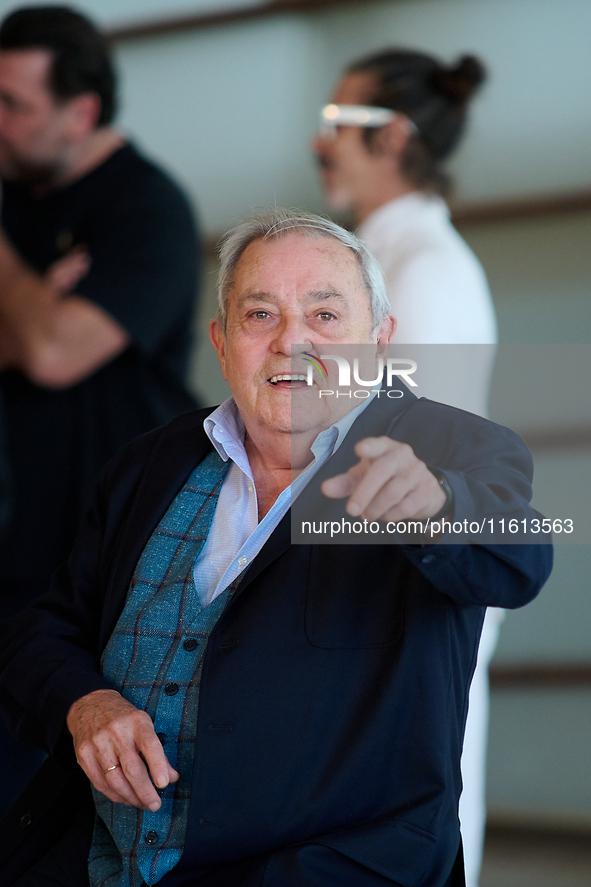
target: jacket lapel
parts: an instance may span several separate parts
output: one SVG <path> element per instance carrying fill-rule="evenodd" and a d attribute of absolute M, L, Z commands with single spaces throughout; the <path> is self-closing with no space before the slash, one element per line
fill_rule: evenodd
<path fill-rule="evenodd" d="M 116 552 L 109 566 L 107 601 L 113 603 L 105 613 L 102 629 L 101 648 L 110 636 L 123 607 L 134 570 L 148 540 L 162 517 L 192 471 L 205 457 L 212 447 L 202 427 L 203 419 L 207 413 L 201 411 L 195 415 L 194 424 L 162 432 L 154 445 L 144 468 L 138 488 L 120 536 Z"/>

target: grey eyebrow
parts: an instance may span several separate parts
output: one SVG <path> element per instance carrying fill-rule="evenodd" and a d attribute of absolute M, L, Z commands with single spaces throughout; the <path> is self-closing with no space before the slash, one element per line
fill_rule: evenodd
<path fill-rule="evenodd" d="M 313 303 L 330 300 L 334 300 L 342 302 L 346 302 L 347 300 L 343 294 L 336 290 L 329 290 L 311 291 L 306 297 L 306 301 L 312 304 Z"/>
<path fill-rule="evenodd" d="M 247 293 L 238 297 L 236 301 L 237 306 L 242 306 L 250 301 L 265 302 L 274 302 L 277 300 L 270 293 L 262 292 L 257 292 L 253 293 Z"/>
<path fill-rule="evenodd" d="M 328 290 L 322 290 L 312 291 L 306 294 L 304 301 L 309 304 L 314 304 L 319 302 L 333 300 L 345 303 L 347 300 L 345 296 L 337 290 L 330 289 Z M 262 292 L 246 293 L 238 297 L 236 304 L 240 307 L 250 302 L 277 303 L 277 297 L 269 292 Z"/>

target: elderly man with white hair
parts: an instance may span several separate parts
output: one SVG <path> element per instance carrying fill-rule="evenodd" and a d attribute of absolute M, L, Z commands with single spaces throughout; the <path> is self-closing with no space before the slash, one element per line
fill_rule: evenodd
<path fill-rule="evenodd" d="M 274 209 L 241 224 L 229 234 L 222 251 L 219 313 L 209 332 L 233 396 L 218 408 L 189 414 L 129 445 L 106 469 L 68 565 L 58 573 L 51 592 L 4 626 L 0 699 L 18 735 L 43 744 L 52 756 L 51 830 L 35 812 L 41 790 L 33 788 L 12 817 L 31 816 L 31 838 L 6 858 L 4 871 L 15 873 L 9 883 L 65 885 L 279 887 L 464 884 L 457 806 L 461 787 L 459 765 L 468 691 L 486 605 L 522 606 L 535 596 L 550 572 L 551 550 L 520 535 L 518 546 L 470 538 L 448 545 L 443 525 L 537 519 L 529 504 L 532 460 L 516 434 L 477 416 L 419 398 L 397 380 L 394 398 L 372 383 L 361 398 L 329 398 L 325 359 L 346 345 L 382 364 L 395 329 L 379 268 L 358 238 L 321 217 Z M 334 519 L 396 528 L 386 544 L 315 544 L 318 539 L 291 540 L 290 512 L 303 502 Z M 433 537 L 397 531 L 410 520 L 440 527 Z"/>

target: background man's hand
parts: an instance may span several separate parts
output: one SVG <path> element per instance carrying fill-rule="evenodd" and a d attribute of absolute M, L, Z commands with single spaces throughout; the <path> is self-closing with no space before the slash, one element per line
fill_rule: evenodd
<path fill-rule="evenodd" d="M 88 274 L 91 264 L 90 256 L 85 247 L 81 245 L 73 247 L 70 251 L 50 265 L 44 275 L 45 282 L 63 294 L 72 293 L 80 281 Z"/>
<path fill-rule="evenodd" d="M 410 446 L 384 436 L 377 438 L 366 438 L 355 445 L 355 452 L 360 460 L 345 473 L 328 479 L 322 483 L 322 492 L 329 498 L 348 498 L 346 509 L 351 516 L 362 515 L 369 520 L 397 521 L 411 519 L 424 519 L 435 516 L 445 504 L 446 497 L 437 480 L 424 463 L 417 458 Z"/>
<path fill-rule="evenodd" d="M 161 790 L 180 776 L 170 765 L 148 714 L 138 709 L 113 690 L 97 690 L 80 698 L 71 706 L 67 719 L 67 725 L 73 738 L 77 760 L 95 788 L 114 802 L 156 811 L 162 805 L 154 784 Z"/>

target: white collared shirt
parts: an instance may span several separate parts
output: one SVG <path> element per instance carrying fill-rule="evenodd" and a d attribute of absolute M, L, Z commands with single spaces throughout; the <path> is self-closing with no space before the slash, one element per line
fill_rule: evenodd
<path fill-rule="evenodd" d="M 493 344 L 498 340 L 494 309 L 485 275 L 475 255 L 451 224 L 448 206 L 438 195 L 415 191 L 388 202 L 369 215 L 356 231 L 377 259 L 384 273 L 388 293 L 398 324 L 394 344 Z"/>
<path fill-rule="evenodd" d="M 195 562 L 193 577 L 201 605 L 205 606 L 223 592 L 256 556 L 291 506 L 292 501 L 302 490 L 327 459 L 337 450 L 355 420 L 376 395 L 374 391 L 371 396 L 331 426 L 319 433 L 311 447 L 314 458 L 292 484 L 282 491 L 269 511 L 259 523 L 257 496 L 251 469 L 244 446 L 245 429 L 233 397 L 229 398 L 205 419 L 203 427 L 222 460 L 232 462 L 223 484 L 208 537 Z"/>
<path fill-rule="evenodd" d="M 494 307 L 485 275 L 477 258 L 452 225 L 448 207 L 439 196 L 416 191 L 383 204 L 365 219 L 356 232 L 379 262 L 384 274 L 387 292 L 397 324 L 393 345 L 460 345 L 465 347 L 450 349 L 432 348 L 419 350 L 423 380 L 416 394 L 486 416 L 488 395 L 494 362 L 497 331 Z"/>

